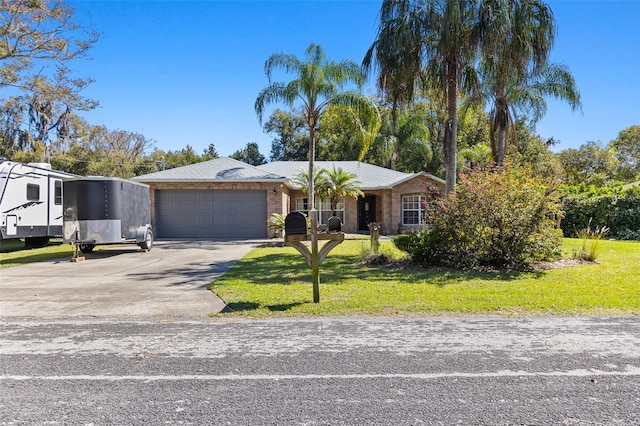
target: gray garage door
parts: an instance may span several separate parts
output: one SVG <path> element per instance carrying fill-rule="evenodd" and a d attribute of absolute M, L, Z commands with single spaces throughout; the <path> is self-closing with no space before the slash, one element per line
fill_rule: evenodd
<path fill-rule="evenodd" d="M 162 238 L 192 238 L 213 239 L 236 238 L 267 238 L 267 201 L 266 190 L 156 190 L 155 195 L 155 222 L 157 237 Z"/>

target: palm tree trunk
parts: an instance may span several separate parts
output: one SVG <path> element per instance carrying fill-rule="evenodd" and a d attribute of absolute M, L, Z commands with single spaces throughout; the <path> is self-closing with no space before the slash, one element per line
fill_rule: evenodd
<path fill-rule="evenodd" d="M 396 170 L 396 161 L 398 156 L 396 151 L 394 151 L 390 157 L 390 169 L 392 170 Z"/>
<path fill-rule="evenodd" d="M 503 167 L 506 153 L 506 143 L 507 127 L 505 123 L 499 123 L 496 130 L 497 136 L 497 155 L 496 164 L 498 168 Z"/>
<path fill-rule="evenodd" d="M 445 182 L 445 193 L 449 193 L 455 190 L 457 165 L 456 163 L 457 145 L 457 129 L 458 125 L 457 118 L 457 79 L 456 72 L 452 71 L 453 75 L 448 77 L 447 90 L 447 121 L 445 131 L 444 152 L 446 173 Z M 453 65 L 449 65 L 450 69 Z"/>
<path fill-rule="evenodd" d="M 506 139 L 509 126 L 509 117 L 508 102 L 504 96 L 500 96 L 496 101 L 495 108 L 495 123 L 494 127 L 496 135 L 496 147 L 494 160 L 498 168 L 503 167 L 506 154 Z"/>

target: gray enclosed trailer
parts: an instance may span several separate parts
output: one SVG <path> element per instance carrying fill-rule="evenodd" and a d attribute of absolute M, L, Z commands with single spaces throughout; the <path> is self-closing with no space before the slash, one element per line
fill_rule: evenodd
<path fill-rule="evenodd" d="M 64 241 L 70 243 L 78 243 L 80 250 L 84 253 L 91 252 L 96 245 L 107 244 L 135 243 L 143 249 L 151 249 L 154 237 L 150 219 L 150 193 L 148 185 L 119 178 L 91 176 L 73 179 L 64 179 L 63 184 L 63 217 Z"/>

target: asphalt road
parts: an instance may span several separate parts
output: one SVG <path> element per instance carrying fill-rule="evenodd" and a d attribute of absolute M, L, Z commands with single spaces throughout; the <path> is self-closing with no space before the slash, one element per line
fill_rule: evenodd
<path fill-rule="evenodd" d="M 222 318 L 193 320 L 73 319 L 65 320 L 3 319 L 0 325 L 0 424 L 118 424 L 229 424 L 364 425 L 413 424 L 640 425 L 640 322 L 638 317 L 588 318 L 559 317 L 513 318 L 491 317 L 365 317 L 345 318 L 254 320 L 229 320 Z"/>

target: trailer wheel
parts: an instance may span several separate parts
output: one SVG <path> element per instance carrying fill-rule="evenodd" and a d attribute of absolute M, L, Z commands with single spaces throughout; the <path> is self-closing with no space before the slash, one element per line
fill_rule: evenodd
<path fill-rule="evenodd" d="M 79 246 L 80 251 L 83 253 L 91 253 L 95 247 L 95 245 L 93 244 L 80 243 Z"/>
<path fill-rule="evenodd" d="M 139 244 L 140 248 L 142 249 L 151 250 L 153 243 L 153 233 L 150 229 L 146 229 L 145 234 L 144 241 Z"/>

